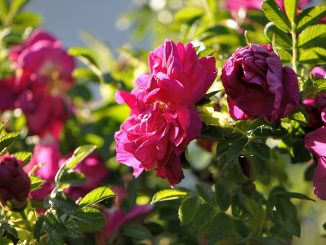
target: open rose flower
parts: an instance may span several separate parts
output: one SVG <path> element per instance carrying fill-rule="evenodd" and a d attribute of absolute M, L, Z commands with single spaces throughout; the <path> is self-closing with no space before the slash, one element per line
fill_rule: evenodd
<path fill-rule="evenodd" d="M 118 161 L 133 168 L 135 177 L 140 175 L 144 169 L 148 171 L 156 168 L 157 176 L 168 179 L 171 186 L 180 182 L 184 178 L 181 166 L 180 156 L 190 141 L 199 136 L 202 124 L 199 115 L 194 106 L 204 95 L 215 79 L 217 72 L 215 65 L 215 59 L 211 57 L 198 58 L 195 50 L 191 43 L 184 44 L 166 41 L 149 55 L 150 74 L 145 74 L 139 77 L 136 82 L 137 88 L 130 93 L 118 90 L 116 98 L 118 103 L 125 103 L 131 108 L 131 115 L 121 126 L 120 130 L 115 134 L 117 157 Z"/>
<path fill-rule="evenodd" d="M 31 197 L 36 200 L 42 200 L 50 194 L 55 185 L 54 179 L 56 174 L 60 167 L 71 154 L 66 157 L 62 157 L 59 148 L 58 141 L 52 138 L 45 138 L 40 143 L 35 146 L 32 158 L 28 165 L 25 166 L 25 171 L 30 172 L 38 163 L 41 167 L 35 171 L 35 175 L 41 178 L 45 181 L 44 185 L 39 189 L 31 192 Z M 108 173 L 102 159 L 94 153 L 87 157 L 75 167 L 76 172 L 84 174 L 86 182 L 77 186 L 72 186 L 66 189 L 67 194 L 76 199 L 86 194 L 93 189 L 99 186 L 107 177 Z"/>
<path fill-rule="evenodd" d="M 326 200 L 326 126 L 324 126 L 306 135 L 305 139 L 305 143 L 308 150 L 314 154 L 318 159 L 318 164 L 314 172 L 313 181 L 315 194 L 321 199 Z"/>
<path fill-rule="evenodd" d="M 75 67 L 75 62 L 73 58 L 67 54 L 66 50 L 62 48 L 62 43 L 50 34 L 42 30 L 35 30 L 25 43 L 11 48 L 10 57 L 17 71 L 17 77 L 12 87 L 21 92 L 16 102 L 16 106 L 22 109 L 25 114 L 30 133 L 38 135 L 42 137 L 49 133 L 59 138 L 64 123 L 72 112 L 72 105 L 66 94 L 74 82 L 72 72 Z"/>
<path fill-rule="evenodd" d="M 24 172 L 23 165 L 21 161 L 16 159 L 13 155 L 4 155 L 0 157 L 0 201 L 5 202 L 9 200 L 14 199 L 21 202 L 25 201 L 29 194 L 31 188 L 31 184 L 30 179 L 26 172 Z"/>
<path fill-rule="evenodd" d="M 282 118 L 287 116 L 294 111 L 299 104 L 299 92 L 297 76 L 290 67 L 283 67 L 280 59 L 273 50 L 271 45 L 259 44 L 251 44 L 245 47 L 237 49 L 225 63 L 222 71 L 221 80 L 228 96 L 228 103 L 230 112 L 234 119 L 247 119 L 266 118 L 270 121 L 278 121 Z"/>

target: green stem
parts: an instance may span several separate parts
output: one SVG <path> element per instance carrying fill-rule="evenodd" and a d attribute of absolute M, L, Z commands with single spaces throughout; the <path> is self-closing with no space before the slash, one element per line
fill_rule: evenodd
<path fill-rule="evenodd" d="M 298 56 L 297 47 L 297 36 L 295 31 L 296 27 L 294 23 L 292 23 L 292 28 L 291 32 L 292 38 L 292 65 L 293 69 L 297 75 L 297 60 Z"/>

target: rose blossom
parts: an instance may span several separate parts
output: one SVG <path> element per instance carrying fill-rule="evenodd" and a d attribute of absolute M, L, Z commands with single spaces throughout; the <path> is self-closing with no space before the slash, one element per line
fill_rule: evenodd
<path fill-rule="evenodd" d="M 59 138 L 64 123 L 72 112 L 72 105 L 66 94 L 70 88 L 74 83 L 72 76 L 72 72 L 75 67 L 75 62 L 73 58 L 66 53 L 68 52 L 61 47 L 62 43 L 50 34 L 42 30 L 35 30 L 32 34 L 23 44 L 13 47 L 10 53 L 10 57 L 17 71 L 17 77 L 15 83 L 11 85 L 21 92 L 16 102 L 16 106 L 22 109 L 25 114 L 30 133 L 38 135 L 42 137 L 49 133 Z"/>
<path fill-rule="evenodd" d="M 273 50 L 271 45 L 259 44 L 251 44 L 247 46 L 237 49 L 232 55 L 224 64 L 222 71 L 221 80 L 228 96 L 228 103 L 231 114 L 234 119 L 248 119 L 247 116 L 253 119 L 260 118 L 266 118 L 270 121 L 278 121 L 282 118 L 287 116 L 294 111 L 299 104 L 299 92 L 297 76 L 290 67 L 283 67 L 280 59 Z"/>
<path fill-rule="evenodd" d="M 306 148 L 315 155 L 318 159 L 318 164 L 314 172 L 313 181 L 315 194 L 321 199 L 326 200 L 326 126 L 322 126 L 322 127 L 306 135 L 305 140 Z"/>
<path fill-rule="evenodd" d="M 227 0 L 226 5 L 227 9 L 233 11 L 239 11 L 240 9 L 251 10 L 260 10 L 262 9 L 261 6 L 263 2 L 263 0 Z M 300 9 L 301 8 L 306 5 L 311 1 L 309 0 L 300 0 L 298 5 Z M 276 2 L 281 9 L 284 10 L 284 0 L 276 0 Z"/>
<path fill-rule="evenodd" d="M 22 161 L 18 160 L 12 155 L 4 155 L 0 157 L 0 201 L 5 202 L 9 200 L 14 199 L 21 202 L 25 201 L 28 196 L 31 186 L 30 178 L 24 171 L 22 165 Z"/>
<path fill-rule="evenodd" d="M 308 115 L 308 124 L 307 126 L 309 130 L 314 130 L 320 127 L 326 123 L 326 93 L 320 93 L 315 96 L 315 98 L 306 98 L 303 102 L 304 107 Z M 311 73 L 316 79 L 320 78 L 324 78 L 326 74 L 326 72 L 323 68 L 319 67 L 315 67 L 311 72 Z"/>
<path fill-rule="evenodd" d="M 43 200 L 46 196 L 50 194 L 55 185 L 54 179 L 56 174 L 60 167 L 71 154 L 63 158 L 60 153 L 58 141 L 53 138 L 45 138 L 40 143 L 35 146 L 32 158 L 28 165 L 25 166 L 25 171 L 29 172 L 38 164 L 40 164 L 40 168 L 35 171 L 35 175 L 41 178 L 45 181 L 44 185 L 39 189 L 32 192 L 31 197 L 37 200 Z M 93 153 L 80 162 L 75 168 L 76 172 L 84 173 L 86 180 L 83 184 L 76 186 L 72 186 L 66 189 L 67 194 L 76 199 L 86 194 L 90 191 L 98 186 L 106 179 L 108 172 L 101 158 L 94 153 Z"/>
<path fill-rule="evenodd" d="M 201 128 L 201 120 L 198 113 L 193 105 L 202 98 L 215 79 L 217 72 L 215 65 L 215 59 L 211 57 L 198 58 L 195 50 L 191 43 L 183 44 L 170 41 L 166 42 L 149 54 L 150 75 L 144 74 L 139 77 L 136 82 L 137 87 L 130 93 L 118 90 L 116 98 L 118 103 L 125 103 L 131 108 L 131 115 L 121 126 L 119 131 L 115 134 L 117 157 L 118 161 L 133 168 L 135 177 L 140 175 L 144 169 L 148 171 L 156 167 L 157 176 L 168 179 L 171 186 L 179 183 L 184 176 L 181 166 L 180 156 L 190 141 L 199 136 Z"/>

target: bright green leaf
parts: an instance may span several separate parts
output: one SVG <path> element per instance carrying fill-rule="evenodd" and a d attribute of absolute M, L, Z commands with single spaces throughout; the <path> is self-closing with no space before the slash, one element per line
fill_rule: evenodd
<path fill-rule="evenodd" d="M 25 163 L 23 164 L 27 164 L 30 161 L 32 154 L 33 153 L 27 152 L 17 152 L 13 154 L 17 159 L 22 161 Z"/>
<path fill-rule="evenodd" d="M 6 133 L 1 135 L 0 138 L 0 151 L 6 147 L 8 148 L 9 147 L 12 145 L 20 134 L 21 133 L 16 132 L 12 132 L 10 133 Z"/>
<path fill-rule="evenodd" d="M 262 7 L 267 18 L 271 21 L 280 29 L 285 32 L 290 32 L 291 28 L 290 22 L 289 21 L 282 11 L 281 11 L 279 7 L 274 0 L 265 0 L 262 5 Z"/>
<path fill-rule="evenodd" d="M 326 24 L 319 24 L 311 26 L 310 26 L 305 29 L 298 37 L 298 47 L 303 48 L 319 46 L 325 46 L 326 42 L 325 43 L 326 33 Z"/>
<path fill-rule="evenodd" d="M 173 189 L 167 189 L 157 192 L 153 197 L 151 203 L 155 203 L 157 202 L 171 200 L 183 198 L 187 196 L 188 196 L 188 192 L 183 190 Z"/>
<path fill-rule="evenodd" d="M 91 206 L 106 199 L 110 198 L 115 196 L 115 194 L 109 187 L 105 187 L 103 186 L 95 189 L 90 192 L 80 201 L 79 205 L 84 206 Z"/>
<path fill-rule="evenodd" d="M 297 22 L 297 30 L 300 32 L 306 28 L 310 25 L 314 24 L 321 18 L 326 16 L 326 6 L 313 6 L 315 7 L 308 8 L 302 11 L 298 17 Z"/>
<path fill-rule="evenodd" d="M 284 0 L 284 6 L 286 14 L 289 20 L 293 23 L 295 22 L 296 13 L 297 13 L 298 4 L 299 0 Z"/>
<path fill-rule="evenodd" d="M 34 191 L 38 189 L 43 185 L 44 181 L 41 179 L 35 176 L 30 176 L 31 184 L 31 191 Z"/>
<path fill-rule="evenodd" d="M 277 27 L 274 23 L 270 22 L 267 24 L 266 25 L 264 31 L 265 34 L 271 42 L 272 41 L 274 40 L 275 44 L 281 47 L 288 48 L 290 48 L 292 44 L 292 41 L 289 35 L 290 34 L 285 33 Z"/>
<path fill-rule="evenodd" d="M 311 48 L 303 50 L 300 51 L 299 60 L 302 64 L 312 64 L 314 65 L 321 64 L 321 65 L 326 63 L 326 49 L 324 48 L 318 47 L 315 47 Z"/>

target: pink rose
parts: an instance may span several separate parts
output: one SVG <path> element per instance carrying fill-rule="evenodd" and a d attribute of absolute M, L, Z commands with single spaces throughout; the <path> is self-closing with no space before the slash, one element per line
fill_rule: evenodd
<path fill-rule="evenodd" d="M 148 171 L 156 168 L 157 176 L 168 179 L 171 186 L 180 182 L 183 177 L 183 172 L 181 167 L 180 156 L 190 141 L 199 136 L 201 128 L 201 120 L 198 113 L 193 105 L 202 98 L 215 79 L 217 72 L 215 65 L 215 59 L 212 57 L 198 58 L 195 50 L 191 43 L 184 44 L 165 41 L 164 45 L 159 46 L 155 51 L 150 53 L 149 57 L 150 75 L 145 74 L 139 77 L 136 82 L 137 88 L 130 93 L 118 90 L 116 98 L 118 103 L 125 103 L 131 108 L 131 115 L 121 126 L 120 130 L 115 134 L 117 157 L 118 161 L 133 168 L 135 177 L 140 175 L 144 169 Z"/>
<path fill-rule="evenodd" d="M 82 185 L 74 186 L 69 187 L 66 191 L 68 195 L 75 199 L 77 199 L 86 195 L 87 193 L 96 188 L 108 177 L 108 170 L 104 164 L 104 162 L 102 158 L 98 155 L 94 153 L 87 157 L 79 164 L 75 167 L 75 171 L 84 174 L 86 178 L 86 181 Z"/>
<path fill-rule="evenodd" d="M 29 176 L 24 171 L 22 165 L 22 161 L 18 160 L 12 155 L 4 155 L 0 157 L 0 201 L 5 202 L 9 200 L 14 199 L 21 202 L 25 201 L 29 194 L 31 188 L 31 184 Z"/>
<path fill-rule="evenodd" d="M 19 91 L 13 87 L 14 82 L 15 84 L 15 79 L 14 77 L 10 77 L 8 78 L 7 78 L 0 80 L 0 111 L 11 110 L 15 109 L 15 104 L 17 99 L 19 95 Z"/>
<path fill-rule="evenodd" d="M 10 57 L 14 64 L 17 71 L 17 77 L 15 83 L 11 85 L 21 92 L 16 102 L 16 106 L 22 109 L 26 117 L 28 126 L 31 134 L 35 134 L 44 137 L 48 132 L 58 138 L 63 128 L 64 123 L 72 112 L 72 104 L 66 95 L 69 89 L 74 83 L 72 72 L 75 67 L 75 61 L 62 47 L 61 42 L 51 35 L 42 30 L 36 30 L 26 41 L 24 44 L 13 47 L 10 53 Z"/>
<path fill-rule="evenodd" d="M 326 73 L 325 69 L 324 69 L 321 67 L 314 67 L 310 73 L 317 79 L 320 78 L 324 78 L 326 77 Z"/>
<path fill-rule="evenodd" d="M 261 6 L 263 2 L 263 0 L 227 0 L 226 2 L 226 6 L 228 10 L 235 11 L 239 11 L 239 9 L 252 10 L 260 10 L 262 9 Z M 299 3 L 299 8 L 301 8 L 306 5 L 311 1 L 309 0 L 300 0 Z M 276 0 L 276 2 L 283 11 L 284 9 L 284 0 Z"/>
<path fill-rule="evenodd" d="M 297 76 L 290 67 L 283 67 L 280 59 L 273 50 L 271 45 L 259 44 L 251 44 L 245 47 L 237 49 L 225 63 L 222 71 L 221 80 L 228 96 L 228 103 L 230 112 L 234 119 L 262 118 L 266 118 L 270 121 L 278 121 L 282 118 L 287 116 L 294 111 L 299 104 L 299 92 Z"/>
<path fill-rule="evenodd" d="M 113 189 L 117 196 L 115 204 L 113 208 L 104 210 L 104 214 L 107 218 L 107 221 L 105 225 L 103 233 L 98 236 L 98 240 L 103 240 L 112 239 L 114 236 L 122 226 L 129 222 L 136 222 L 142 220 L 144 216 L 151 212 L 152 208 L 152 205 L 136 205 L 126 212 L 121 209 L 120 206 L 123 201 L 128 196 L 126 189 L 122 187 L 118 186 L 114 186 Z"/>
<path fill-rule="evenodd" d="M 316 169 L 315 169 L 313 178 L 314 190 L 315 194 L 321 199 L 326 200 L 326 126 L 322 126 L 322 127 L 306 135 L 305 140 L 306 148 L 315 155 L 318 159 L 318 164 Z"/>

